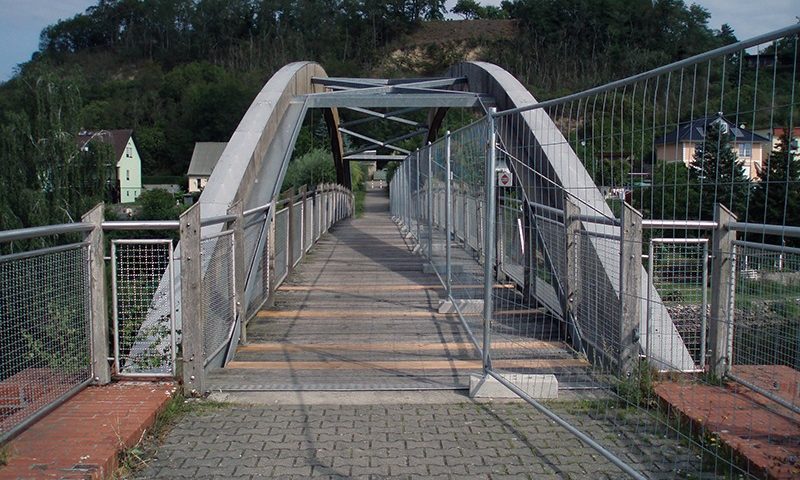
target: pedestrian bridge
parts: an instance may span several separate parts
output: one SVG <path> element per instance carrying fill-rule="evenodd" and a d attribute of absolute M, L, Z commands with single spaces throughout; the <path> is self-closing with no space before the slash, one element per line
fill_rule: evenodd
<path fill-rule="evenodd" d="M 795 118 L 796 88 L 780 98 L 760 95 L 745 107 L 727 105 L 728 85 L 710 73 L 738 67 L 738 92 L 762 91 L 758 78 L 782 78 L 791 60 L 784 48 L 772 64 L 740 61 L 751 48 L 796 45 L 799 26 L 795 25 L 619 81 L 541 103 L 507 71 L 486 62 L 463 62 L 434 78 L 376 79 L 329 77 L 321 65 L 304 61 L 285 66 L 266 83 L 235 130 L 198 202 L 173 221 L 105 221 L 101 204 L 76 223 L 0 232 L 0 441 L 10 438 L 85 386 L 120 379 L 179 378 L 187 395 L 203 396 L 211 392 L 465 390 L 516 395 L 632 477 L 644 478 L 605 446 L 604 438 L 650 434 L 687 440 L 701 468 L 789 478 L 796 473 L 799 373 L 797 314 L 800 225 L 748 222 L 727 207 L 747 204 L 765 189 L 764 211 L 785 211 L 797 180 L 752 180 L 741 199 L 725 178 L 694 177 L 684 166 L 705 157 L 681 158 L 677 132 L 686 125 L 698 125 L 704 138 L 722 124 L 735 141 L 766 139 L 754 133 L 764 118 Z M 315 112 L 325 120 L 337 181 L 287 190 L 282 187 L 303 123 Z M 391 178 L 364 193 L 363 210 L 351 183 L 350 163 L 361 161 L 393 162 Z M 577 428 L 581 414 L 605 422 L 600 430 L 586 433 Z M 557 415 L 543 400 L 579 399 Z M 777 150 L 767 157 L 791 164 L 792 154 Z M 740 120 L 753 115 L 752 132 Z M 726 448 L 750 462 L 745 468 Z M 722 109 L 715 117 L 696 115 Z"/>

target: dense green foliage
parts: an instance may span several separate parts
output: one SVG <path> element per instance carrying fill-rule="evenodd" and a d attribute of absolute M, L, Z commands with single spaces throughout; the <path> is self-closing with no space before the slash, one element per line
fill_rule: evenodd
<path fill-rule="evenodd" d="M 0 228 L 23 226 L 73 219 L 103 197 L 106 159 L 99 152 L 78 153 L 72 139 L 79 130 L 131 128 L 143 162 L 143 175 L 184 175 L 196 141 L 227 141 L 258 90 L 277 69 L 294 60 L 314 60 L 322 63 L 330 75 L 369 76 L 386 70 L 394 51 L 426 21 L 441 19 L 445 11 L 443 0 L 312 0 L 304 3 L 290 0 L 102 0 L 82 13 L 48 27 L 41 34 L 40 51 L 0 88 L 0 161 L 13 167 L 0 180 Z M 454 10 L 469 18 L 510 18 L 518 21 L 519 35 L 492 41 L 480 40 L 479 59 L 495 62 L 518 76 L 540 98 L 547 98 L 639 71 L 736 40 L 731 29 L 710 30 L 707 11 L 679 0 L 508 0 L 499 8 L 461 0 Z M 459 50 L 444 39 L 425 48 L 433 63 L 420 72 L 403 67 L 391 70 L 412 76 L 442 71 L 471 51 L 472 43 Z M 322 156 L 315 149 L 328 149 L 319 120 L 302 130 L 296 156 Z M 377 138 L 390 138 L 393 126 L 378 122 L 367 126 L 366 133 Z M 624 178 L 625 171 L 610 171 L 604 160 L 595 169 L 605 178 Z M 411 151 L 419 146 L 418 139 L 409 139 L 398 145 Z M 762 91 L 739 91 L 743 104 Z M 457 128 L 452 124 L 453 116 L 447 115 L 446 128 Z M 425 122 L 426 112 L 419 112 L 418 121 Z M 778 44 L 779 56 L 789 47 Z"/>
<path fill-rule="evenodd" d="M 0 157 L 3 170 L 0 180 L 0 230 L 18 228 L 25 226 L 77 221 L 92 205 L 103 198 L 107 168 L 111 156 L 109 147 L 99 142 L 92 142 L 83 149 L 79 148 L 75 136 L 80 129 L 81 95 L 74 85 L 46 72 L 33 76 L 20 78 L 21 87 L 19 92 L 25 99 L 16 110 L 3 112 L 3 122 L 0 126 Z"/>

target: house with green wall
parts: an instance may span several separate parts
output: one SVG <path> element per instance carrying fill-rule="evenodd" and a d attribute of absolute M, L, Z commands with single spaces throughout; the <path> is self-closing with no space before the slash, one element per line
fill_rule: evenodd
<path fill-rule="evenodd" d="M 142 192 L 142 183 L 141 160 L 132 135 L 133 131 L 129 129 L 114 130 L 83 131 L 78 134 L 78 142 L 81 149 L 87 149 L 92 141 L 98 141 L 108 144 L 112 147 L 114 163 L 108 166 L 107 179 L 112 183 L 111 188 L 112 202 L 117 203 L 134 203 Z"/>

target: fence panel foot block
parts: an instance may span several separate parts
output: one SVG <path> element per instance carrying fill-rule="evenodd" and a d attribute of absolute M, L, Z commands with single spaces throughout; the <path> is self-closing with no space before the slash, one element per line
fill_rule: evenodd
<path fill-rule="evenodd" d="M 505 379 L 522 389 L 526 394 L 535 399 L 554 399 L 558 397 L 558 382 L 554 374 L 514 374 L 501 374 Z M 469 394 L 470 398 L 518 398 L 518 396 L 494 378 L 489 376 L 484 377 L 480 375 L 470 375 L 470 390 Z"/>

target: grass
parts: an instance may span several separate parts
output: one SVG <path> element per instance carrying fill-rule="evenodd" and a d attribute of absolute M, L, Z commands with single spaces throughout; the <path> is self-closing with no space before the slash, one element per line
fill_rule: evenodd
<path fill-rule="evenodd" d="M 130 478 L 137 472 L 147 467 L 149 462 L 149 458 L 155 454 L 158 447 L 172 428 L 182 419 L 188 415 L 202 413 L 207 411 L 226 407 L 224 403 L 192 399 L 188 399 L 181 394 L 176 394 L 167 404 L 165 408 L 158 414 L 153 425 L 149 430 L 145 431 L 137 444 L 122 451 L 119 457 L 119 467 L 112 477 L 119 480 Z"/>
<path fill-rule="evenodd" d="M 355 217 L 358 218 L 362 217 L 364 212 L 364 208 L 366 192 L 361 190 L 354 191 L 355 201 Z"/>

